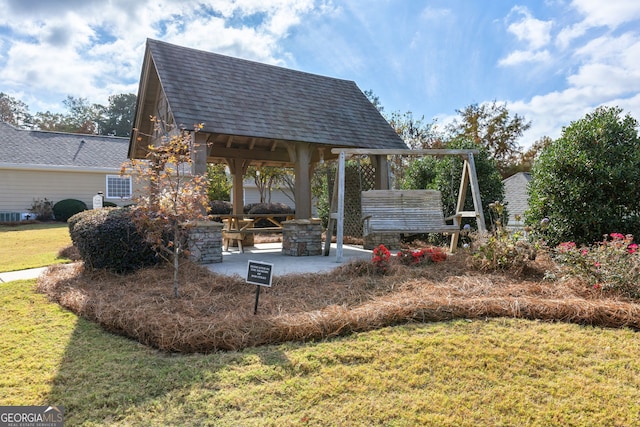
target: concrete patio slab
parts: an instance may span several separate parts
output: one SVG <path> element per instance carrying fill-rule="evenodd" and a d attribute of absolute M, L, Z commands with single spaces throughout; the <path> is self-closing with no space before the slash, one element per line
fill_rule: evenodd
<path fill-rule="evenodd" d="M 305 256 L 295 257 L 282 255 L 282 243 L 259 243 L 252 247 L 245 247 L 244 253 L 240 253 L 236 248 L 230 248 L 230 251 L 223 251 L 223 262 L 204 265 L 212 272 L 225 275 L 237 275 L 246 278 L 249 260 L 269 263 L 273 264 L 273 277 L 296 273 L 305 273 L 328 272 L 354 259 L 371 259 L 373 251 L 365 250 L 360 246 L 348 245 L 343 245 L 343 257 L 342 262 L 337 262 L 336 255 L 336 245 L 332 244 L 329 256 Z"/>

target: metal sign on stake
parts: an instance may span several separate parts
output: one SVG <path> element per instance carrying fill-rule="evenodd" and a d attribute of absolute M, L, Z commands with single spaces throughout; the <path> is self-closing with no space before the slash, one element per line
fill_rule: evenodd
<path fill-rule="evenodd" d="M 254 310 L 254 315 L 257 313 L 260 291 L 261 286 L 271 287 L 272 283 L 272 278 L 273 264 L 259 261 L 250 260 L 248 261 L 246 282 L 250 284 L 256 284 L 256 294 Z"/>

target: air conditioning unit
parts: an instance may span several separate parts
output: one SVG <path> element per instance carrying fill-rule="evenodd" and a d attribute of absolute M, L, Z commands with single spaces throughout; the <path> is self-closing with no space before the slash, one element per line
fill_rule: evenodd
<path fill-rule="evenodd" d="M 20 213 L 16 212 L 0 212 L 0 222 L 15 222 L 20 221 L 21 215 Z"/>

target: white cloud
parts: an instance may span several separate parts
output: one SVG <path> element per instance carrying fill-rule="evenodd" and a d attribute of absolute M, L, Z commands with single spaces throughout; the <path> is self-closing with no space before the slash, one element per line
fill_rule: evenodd
<path fill-rule="evenodd" d="M 628 0 L 607 0 L 605 4 L 600 0 L 573 0 L 570 5 L 584 18 L 579 22 L 560 31 L 557 40 L 558 46 L 564 49 L 568 47 L 572 41 L 586 34 L 590 29 L 600 27 L 606 27 L 610 29 L 615 29 L 624 24 L 636 20 L 640 18 L 640 2 Z"/>
<path fill-rule="evenodd" d="M 509 19 L 515 15 L 519 18 L 507 26 L 507 31 L 515 35 L 518 41 L 524 43 L 526 49 L 518 49 L 513 51 L 506 56 L 498 61 L 499 66 L 515 66 L 523 63 L 538 62 L 545 62 L 550 59 L 550 55 L 547 49 L 541 49 L 548 45 L 551 40 L 551 31 L 553 24 L 551 21 L 544 21 L 534 18 L 527 7 L 515 6 L 509 14 Z"/>
<path fill-rule="evenodd" d="M 303 16 L 313 12 L 316 2 L 324 10 L 331 10 L 329 0 L 209 0 L 198 2 L 183 0 L 148 0 L 132 2 L 128 0 L 114 0 L 107 2 L 95 0 L 67 0 L 55 2 L 48 0 L 0 0 L 0 28 L 4 27 L 10 35 L 3 43 L 0 52 L 0 78 L 5 92 L 18 93 L 34 93 L 31 99 L 23 99 L 33 111 L 41 111 L 57 104 L 57 111 L 62 110 L 61 102 L 68 95 L 86 98 L 91 102 L 106 103 L 108 96 L 124 91 L 136 92 L 145 40 L 153 38 L 187 46 L 270 63 L 284 65 L 282 58 L 288 55 L 279 48 L 279 42 L 287 36 L 292 28 L 300 24 Z"/>
<path fill-rule="evenodd" d="M 640 17 L 640 3 L 614 0 L 603 6 L 602 2 L 594 0 L 573 0 L 569 6 L 579 13 L 578 21 L 558 31 L 555 45 L 563 50 L 558 51 L 549 44 L 546 50 L 517 50 L 500 60 L 499 65 L 513 65 L 542 60 L 547 61 L 545 72 L 552 70 L 556 75 L 563 76 L 565 85 L 546 93 L 541 93 L 530 98 L 509 102 L 510 111 L 520 114 L 532 121 L 532 126 L 523 137 L 522 143 L 526 148 L 543 136 L 555 138 L 560 136 L 562 128 L 602 105 L 617 105 L 638 119 L 640 111 L 640 61 L 640 34 L 636 31 L 630 31 L 617 35 L 613 30 Z M 609 31 L 604 33 L 590 31 L 595 27 L 608 27 Z M 521 34 L 528 34 L 526 30 L 512 26 L 508 30 L 520 29 Z M 533 19 L 529 15 L 520 13 L 526 20 Z M 571 45 L 572 51 L 562 51 Z M 540 46 L 542 42 L 546 38 L 540 38 Z M 531 41 L 530 47 L 537 45 Z M 523 35 L 519 39 L 526 40 Z"/>
<path fill-rule="evenodd" d="M 500 59 L 498 64 L 501 66 L 512 66 L 517 65 L 528 62 L 545 62 L 550 59 L 550 55 L 549 51 L 545 50 L 539 51 L 533 51 L 517 50 L 510 53 L 507 57 Z"/>
<path fill-rule="evenodd" d="M 547 45 L 551 39 L 551 35 L 552 21 L 544 21 L 534 18 L 527 8 L 517 6 L 512 9 L 512 12 L 521 16 L 519 21 L 511 23 L 507 28 L 508 31 L 515 35 L 517 39 L 526 43 L 531 50 L 539 49 Z"/>
<path fill-rule="evenodd" d="M 452 12 L 450 9 L 442 8 L 436 8 L 432 6 L 428 6 L 421 12 L 420 16 L 423 20 L 430 21 L 438 21 L 452 17 Z"/>
<path fill-rule="evenodd" d="M 624 23 L 632 21 L 640 18 L 640 3 L 633 0 L 607 0 L 605 4 L 600 0 L 572 0 L 572 6 L 585 17 L 584 22 L 592 27 L 601 26 L 606 26 L 611 28 L 615 28 Z"/>

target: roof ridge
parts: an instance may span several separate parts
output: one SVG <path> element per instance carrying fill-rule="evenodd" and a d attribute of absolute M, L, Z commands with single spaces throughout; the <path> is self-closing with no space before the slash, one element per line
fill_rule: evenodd
<path fill-rule="evenodd" d="M 271 64 L 265 62 L 233 56 L 191 47 L 186 47 L 160 40 L 148 38 L 146 42 L 153 44 L 162 44 L 180 50 L 189 50 L 193 52 L 198 52 L 207 55 L 213 55 L 226 58 L 233 61 L 246 62 L 254 65 L 258 65 L 266 67 L 269 67 L 291 73 L 300 73 L 313 76 L 340 81 L 355 83 L 355 80 L 334 77 L 286 67 L 286 66 Z"/>

